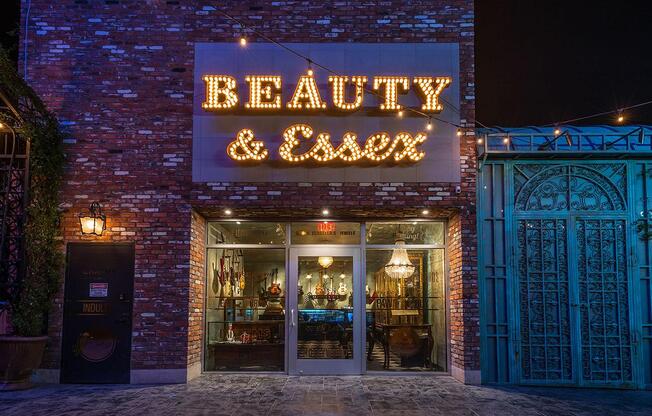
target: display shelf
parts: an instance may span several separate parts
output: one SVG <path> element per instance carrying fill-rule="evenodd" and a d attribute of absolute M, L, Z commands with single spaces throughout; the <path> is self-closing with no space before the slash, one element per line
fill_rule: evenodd
<path fill-rule="evenodd" d="M 226 324 L 230 323 L 235 324 L 275 324 L 284 323 L 284 320 L 272 320 L 266 319 L 268 320 L 223 320 L 211 321 L 207 321 L 207 324 Z"/>

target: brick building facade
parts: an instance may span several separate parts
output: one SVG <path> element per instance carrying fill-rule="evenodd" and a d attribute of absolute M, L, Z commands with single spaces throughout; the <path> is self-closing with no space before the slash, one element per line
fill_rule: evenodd
<path fill-rule="evenodd" d="M 135 246 L 135 265 L 131 355 L 131 382 L 171 381 L 182 382 L 201 373 L 206 264 L 206 220 L 222 218 L 225 207 L 234 210 L 240 219 L 313 220 L 324 205 L 333 211 L 335 220 L 398 219 L 420 217 L 422 209 L 429 209 L 429 218 L 446 219 L 447 235 L 450 374 L 465 382 L 479 382 L 479 317 L 476 266 L 475 193 L 476 180 L 475 139 L 470 129 L 459 138 L 461 182 L 322 182 L 192 182 L 194 43 L 236 43 L 239 35 L 233 23 L 216 11 L 218 3 L 151 0 L 145 2 L 84 0 L 68 1 L 22 0 L 21 63 L 28 82 L 58 116 L 67 133 L 65 148 L 67 163 L 61 201 L 63 245 L 73 242 L 132 242 Z M 385 2 L 220 2 L 221 10 L 279 42 L 344 43 L 453 43 L 459 45 L 459 123 L 471 127 L 474 116 L 474 21 L 472 0 Z M 54 379 L 60 367 L 63 303 L 63 290 L 50 314 L 48 347 L 41 374 Z M 100 201 L 108 218 L 107 230 L 100 238 L 80 235 L 78 213 L 92 201 Z M 251 35 L 250 43 L 262 41 Z"/>

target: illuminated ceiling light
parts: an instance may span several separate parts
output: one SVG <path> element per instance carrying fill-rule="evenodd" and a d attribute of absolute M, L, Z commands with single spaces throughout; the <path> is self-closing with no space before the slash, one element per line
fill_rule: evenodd
<path fill-rule="evenodd" d="M 329 213 L 330 213 L 328 209 L 323 209 L 322 211 L 322 215 L 327 216 L 325 215 L 329 215 Z"/>
<path fill-rule="evenodd" d="M 242 223 L 240 221 L 236 221 L 236 224 L 239 225 Z"/>
<path fill-rule="evenodd" d="M 421 211 L 422 215 L 427 215 L 431 212 L 429 210 L 425 209 Z"/>
<path fill-rule="evenodd" d="M 416 269 L 410 260 L 407 251 L 404 247 L 405 243 L 402 237 L 399 235 L 396 240 L 394 249 L 390 260 L 384 267 L 385 273 L 392 278 L 399 279 L 406 279 L 413 275 Z"/>
<path fill-rule="evenodd" d="M 81 212 L 79 215 L 80 226 L 82 235 L 92 235 L 101 236 L 106 228 L 106 215 L 103 214 L 101 206 L 98 202 L 93 202 L 87 212 Z"/>
<path fill-rule="evenodd" d="M 332 265 L 334 260 L 333 261 L 333 257 L 329 256 L 320 256 L 318 257 L 318 261 L 319 265 L 323 268 L 326 269 Z"/>
<path fill-rule="evenodd" d="M 246 47 L 247 43 L 247 39 L 243 36 L 241 36 L 239 42 L 241 47 Z"/>
<path fill-rule="evenodd" d="M 233 214 L 231 213 L 233 213 L 231 209 L 227 208 L 228 209 L 224 209 L 224 214 L 228 216 L 231 215 Z"/>

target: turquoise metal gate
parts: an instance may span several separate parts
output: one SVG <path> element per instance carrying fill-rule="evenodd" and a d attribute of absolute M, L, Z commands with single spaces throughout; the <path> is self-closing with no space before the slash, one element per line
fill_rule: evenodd
<path fill-rule="evenodd" d="M 484 158 L 479 178 L 478 207 L 479 275 L 481 296 L 482 382 L 633 388 L 652 387 L 652 249 L 649 238 L 640 233 L 652 219 L 652 194 L 652 163 L 603 157 L 599 160 L 578 160 L 580 156 L 544 160 L 534 157 L 534 153 L 518 152 L 523 159 L 514 159 L 514 154 L 503 150 Z M 531 133 L 526 140 L 533 142 Z M 516 134 L 508 138 L 514 142 Z"/>

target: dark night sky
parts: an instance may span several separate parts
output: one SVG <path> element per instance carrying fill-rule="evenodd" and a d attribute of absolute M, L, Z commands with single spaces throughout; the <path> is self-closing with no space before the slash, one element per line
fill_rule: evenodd
<path fill-rule="evenodd" d="M 477 119 L 487 125 L 518 126 L 531 124 L 540 125 L 627 106 L 652 99 L 652 3 L 626 0 L 615 1 L 547 0 L 476 0 L 476 81 Z M 18 0 L 2 0 L 0 41 L 13 53 L 17 50 Z M 626 112 L 627 123 L 652 124 L 652 105 Z M 578 124 L 613 123 L 614 115 L 584 121 Z"/>

